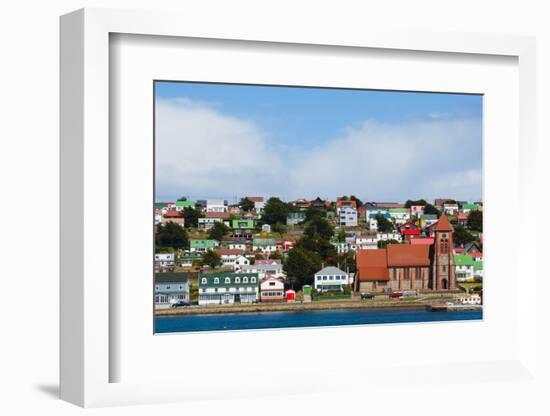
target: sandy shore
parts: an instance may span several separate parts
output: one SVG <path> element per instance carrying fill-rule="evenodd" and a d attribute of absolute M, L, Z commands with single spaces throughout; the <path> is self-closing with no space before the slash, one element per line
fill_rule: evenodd
<path fill-rule="evenodd" d="M 396 299 L 391 301 L 373 301 L 365 300 L 361 301 L 357 300 L 349 301 L 325 301 L 306 303 L 297 302 L 293 303 L 267 304 L 235 305 L 213 306 L 189 307 L 164 309 L 156 310 L 156 316 L 204 315 L 209 314 L 265 312 L 294 311 L 307 311 L 324 310 L 347 309 L 370 309 L 393 308 L 421 308 L 425 307 L 427 303 L 416 301 L 418 300 L 400 300 Z"/>

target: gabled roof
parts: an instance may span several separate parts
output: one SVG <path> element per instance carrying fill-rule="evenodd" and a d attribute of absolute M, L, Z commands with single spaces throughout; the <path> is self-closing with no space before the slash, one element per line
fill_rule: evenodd
<path fill-rule="evenodd" d="M 466 254 L 456 254 L 458 255 L 454 255 L 454 259 L 455 265 L 460 266 L 472 266 L 474 265 L 474 261 L 472 257 Z"/>
<path fill-rule="evenodd" d="M 418 245 L 396 244 L 388 244 L 386 248 L 387 252 L 387 262 L 389 267 L 409 266 L 413 267 L 420 266 L 430 266 L 429 249 L 431 248 L 427 245 Z"/>
<path fill-rule="evenodd" d="M 252 202 L 264 202 L 264 197 L 262 196 L 247 196 L 245 198 Z"/>
<path fill-rule="evenodd" d="M 229 219 L 230 217 L 230 213 L 226 211 L 227 212 L 208 212 L 205 214 L 205 218 L 212 218 Z"/>
<path fill-rule="evenodd" d="M 348 274 L 336 267 L 330 266 L 328 266 L 315 273 L 315 275 L 322 275 L 341 274 Z"/>
<path fill-rule="evenodd" d="M 443 214 L 440 216 L 439 220 L 435 225 L 435 231 L 440 231 L 444 232 L 445 231 L 449 231 L 447 232 L 453 231 L 452 225 L 450 223 L 445 213 L 441 213 Z"/>
<path fill-rule="evenodd" d="M 155 283 L 186 283 L 189 277 L 189 273 L 185 272 L 164 272 L 162 273 L 155 273 Z"/>
<path fill-rule="evenodd" d="M 389 280 L 389 276 L 386 251 L 385 249 L 374 249 L 372 250 L 362 250 L 358 251 L 356 256 L 357 274 L 360 281 L 366 281 Z"/>

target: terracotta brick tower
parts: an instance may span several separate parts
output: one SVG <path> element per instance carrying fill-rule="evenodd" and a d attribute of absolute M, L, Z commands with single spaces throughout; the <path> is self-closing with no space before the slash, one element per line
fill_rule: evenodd
<path fill-rule="evenodd" d="M 453 229 L 444 212 L 440 217 L 438 222 L 435 226 L 435 234 L 433 260 L 433 266 L 432 277 L 433 275 L 432 286 L 433 290 L 456 290 L 456 280 L 454 260 L 453 249 Z"/>

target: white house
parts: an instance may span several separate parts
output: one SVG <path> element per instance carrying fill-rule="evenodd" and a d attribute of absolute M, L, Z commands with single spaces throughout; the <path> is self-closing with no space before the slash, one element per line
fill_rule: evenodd
<path fill-rule="evenodd" d="M 455 272 L 456 276 L 456 280 L 460 282 L 472 281 L 474 278 L 474 261 L 470 255 L 464 254 L 460 254 L 458 255 L 454 255 Z"/>
<path fill-rule="evenodd" d="M 254 274 L 220 273 L 214 273 L 212 274 L 200 275 L 198 280 L 199 284 L 199 305 L 211 305 L 209 304 L 219 305 L 239 303 L 253 303 L 259 301 L 259 283 L 258 276 Z"/>
<path fill-rule="evenodd" d="M 154 258 L 154 262 L 155 270 L 160 271 L 161 271 L 166 268 L 173 267 L 175 262 L 175 254 L 173 253 L 155 253 Z"/>
<path fill-rule="evenodd" d="M 357 211 L 355 208 L 346 206 L 348 207 L 344 207 L 340 208 L 339 213 L 339 224 L 342 226 L 357 226 L 358 222 L 358 216 Z"/>
<path fill-rule="evenodd" d="M 387 211 L 389 211 L 389 215 L 392 220 L 393 218 L 393 220 L 395 224 L 400 225 L 405 223 L 410 220 L 410 210 L 406 208 L 391 208 Z"/>
<path fill-rule="evenodd" d="M 443 209 L 446 214 L 449 215 L 456 215 L 459 211 L 459 207 L 457 203 L 444 203 L 443 205 Z"/>
<path fill-rule="evenodd" d="M 329 266 L 324 268 L 316 273 L 315 272 L 314 279 L 314 288 L 319 291 L 323 291 L 342 290 L 346 287 L 350 285 L 349 274 L 333 266 Z"/>
<path fill-rule="evenodd" d="M 236 249 L 245 251 L 249 249 L 250 247 L 250 243 L 245 240 L 222 240 L 221 244 L 223 248 L 232 249 Z"/>
<path fill-rule="evenodd" d="M 244 255 L 244 251 L 236 249 L 221 249 L 216 251 L 220 255 L 222 262 L 223 266 L 233 269 L 238 265 L 247 265 L 251 263 Z"/>
<path fill-rule="evenodd" d="M 280 302 L 284 301 L 285 294 L 284 287 L 284 283 L 280 280 L 276 278 L 267 278 L 261 282 L 260 287 L 260 302 Z"/>
<path fill-rule="evenodd" d="M 270 238 L 254 238 L 252 244 L 252 250 L 255 251 L 260 251 L 264 254 L 269 254 L 276 251 L 277 249 L 275 240 Z"/>
<path fill-rule="evenodd" d="M 368 249 L 377 249 L 378 247 L 378 239 L 377 235 L 366 235 L 368 236 L 357 237 L 355 240 L 355 250 Z"/>
<path fill-rule="evenodd" d="M 344 254 L 349 252 L 350 248 L 350 243 L 346 241 L 347 242 L 334 242 L 332 243 L 336 250 L 339 255 Z"/>
<path fill-rule="evenodd" d="M 378 233 L 377 236 L 377 240 L 380 241 L 396 240 L 396 241 L 400 242 L 402 241 L 402 237 L 401 233 L 397 232 L 390 232 L 386 233 Z"/>
<path fill-rule="evenodd" d="M 247 199 L 254 203 L 254 208 L 257 213 L 262 212 L 265 206 L 265 204 L 264 197 L 258 196 L 247 196 L 246 199 Z"/>
<path fill-rule="evenodd" d="M 206 212 L 227 212 L 228 208 L 224 200 L 212 199 L 206 201 Z"/>
<path fill-rule="evenodd" d="M 270 278 L 274 278 L 285 279 L 287 274 L 284 273 L 282 264 L 258 264 L 254 263 L 256 264 L 242 265 L 235 268 L 236 272 L 241 273 L 254 273 L 258 275 L 260 279 Z"/>

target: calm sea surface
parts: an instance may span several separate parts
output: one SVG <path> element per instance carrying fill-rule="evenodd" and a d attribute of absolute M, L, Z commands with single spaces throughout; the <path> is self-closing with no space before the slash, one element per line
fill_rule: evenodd
<path fill-rule="evenodd" d="M 325 311 L 273 312 L 226 314 L 202 315 L 167 317 L 159 317 L 155 319 L 156 333 L 209 331 L 282 328 L 350 325 L 425 322 L 469 320 L 482 320 L 482 311 L 430 312 L 420 309 L 330 310 Z"/>

